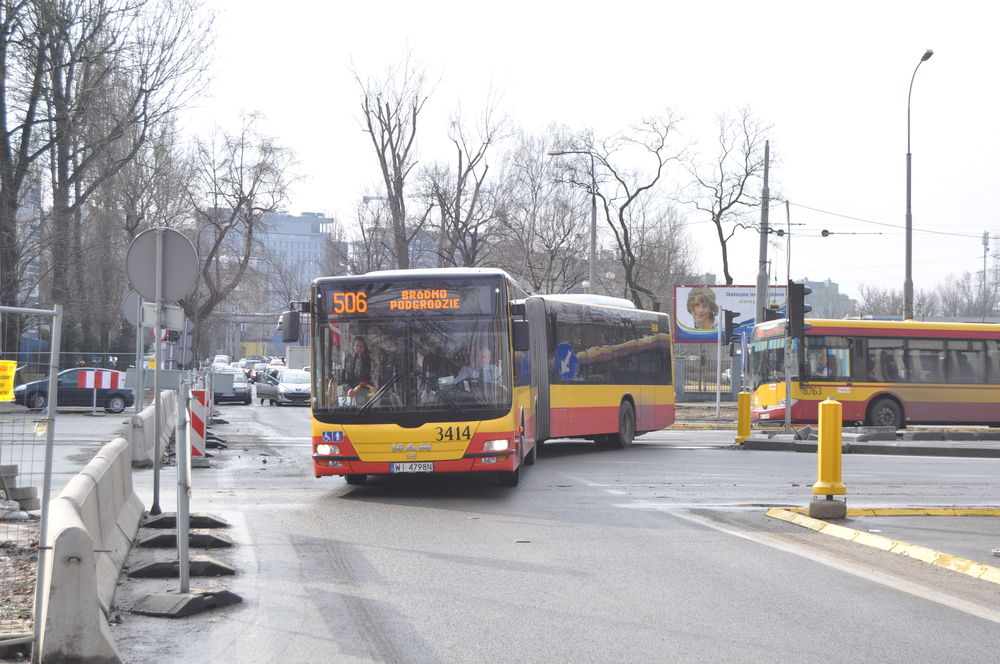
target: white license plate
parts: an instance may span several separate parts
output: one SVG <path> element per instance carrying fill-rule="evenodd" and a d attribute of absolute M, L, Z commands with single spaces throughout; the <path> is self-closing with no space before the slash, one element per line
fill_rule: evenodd
<path fill-rule="evenodd" d="M 390 473 L 411 473 L 434 472 L 434 466 L 433 462 L 408 462 L 404 463 L 390 463 Z"/>
<path fill-rule="evenodd" d="M 770 415 L 766 413 L 762 413 L 759 418 L 759 419 L 764 420 L 768 420 L 770 419 Z"/>

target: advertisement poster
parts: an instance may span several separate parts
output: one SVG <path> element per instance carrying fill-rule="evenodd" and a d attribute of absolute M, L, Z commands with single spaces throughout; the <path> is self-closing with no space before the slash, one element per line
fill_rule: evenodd
<path fill-rule="evenodd" d="M 716 343 L 718 338 L 718 326 L 724 324 L 723 310 L 733 311 L 737 313 L 735 320 L 737 326 L 754 325 L 756 286 L 734 285 L 704 285 L 702 286 L 675 286 L 675 330 L 674 341 L 682 343 Z M 784 308 L 786 297 L 786 286 L 769 286 L 767 306 L 774 304 Z"/>

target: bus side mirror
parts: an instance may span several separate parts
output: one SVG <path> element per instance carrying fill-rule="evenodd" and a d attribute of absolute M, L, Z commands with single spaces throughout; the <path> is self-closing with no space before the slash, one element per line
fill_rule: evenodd
<path fill-rule="evenodd" d="M 808 361 L 803 361 L 799 368 L 799 378 L 802 380 L 808 380 L 812 377 L 811 374 L 811 370 Z"/>
<path fill-rule="evenodd" d="M 530 349 L 529 342 L 529 332 L 528 321 L 524 320 L 512 320 L 512 342 L 514 351 L 527 351 Z"/>
<path fill-rule="evenodd" d="M 278 327 L 282 335 L 282 339 L 284 343 L 289 343 L 298 342 L 300 335 L 300 327 L 299 312 L 295 311 L 285 311 L 279 319 Z"/>

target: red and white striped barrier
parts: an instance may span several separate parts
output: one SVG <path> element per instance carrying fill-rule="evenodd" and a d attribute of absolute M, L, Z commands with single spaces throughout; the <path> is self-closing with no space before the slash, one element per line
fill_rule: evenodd
<path fill-rule="evenodd" d="M 195 389 L 191 391 L 190 407 L 190 429 L 189 434 L 192 457 L 205 457 L 206 449 L 207 394 L 205 389 Z"/>
<path fill-rule="evenodd" d="M 125 373 L 111 370 L 82 370 L 77 372 L 78 381 L 76 386 L 82 388 L 105 389 L 119 389 L 125 387 Z"/>

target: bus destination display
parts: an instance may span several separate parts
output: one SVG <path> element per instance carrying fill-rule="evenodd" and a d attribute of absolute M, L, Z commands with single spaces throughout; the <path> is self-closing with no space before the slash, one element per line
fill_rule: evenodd
<path fill-rule="evenodd" d="M 393 311 L 432 310 L 459 310 L 463 307 L 461 294 L 443 288 L 439 289 L 409 289 L 398 291 L 394 294 L 382 293 L 376 296 L 379 309 Z M 330 314 L 366 314 L 369 309 L 369 293 L 362 291 L 330 292 L 331 303 Z"/>

